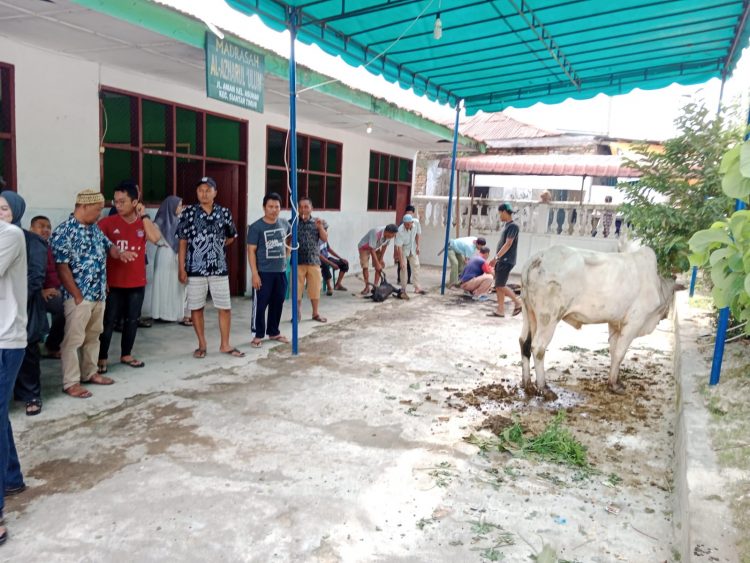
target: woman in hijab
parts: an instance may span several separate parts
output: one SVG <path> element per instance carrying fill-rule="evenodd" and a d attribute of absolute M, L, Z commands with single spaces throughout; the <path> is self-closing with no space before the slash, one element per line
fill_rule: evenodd
<path fill-rule="evenodd" d="M 40 375 L 40 342 L 49 329 L 44 298 L 42 292 L 46 275 L 47 243 L 38 235 L 24 229 L 28 269 L 27 281 L 28 289 L 27 311 L 28 315 L 27 334 L 28 343 L 22 364 L 17 377 L 14 390 L 15 399 L 26 402 L 26 415 L 33 416 L 39 414 L 42 408 Z M 13 224 L 21 228 L 21 222 L 26 206 L 24 199 L 14 192 L 8 190 L 0 192 L 0 196 L 6 200 L 11 210 Z"/>
<path fill-rule="evenodd" d="M 179 244 L 176 234 L 179 215 L 183 208 L 181 198 L 173 195 L 167 197 L 162 203 L 156 215 L 154 222 L 159 227 L 162 237 L 158 242 L 154 262 L 154 272 L 151 305 L 151 316 L 162 321 L 178 321 L 182 319 L 181 323 L 185 323 L 184 311 L 185 301 L 185 286 L 179 282 L 178 273 L 178 254 Z"/>

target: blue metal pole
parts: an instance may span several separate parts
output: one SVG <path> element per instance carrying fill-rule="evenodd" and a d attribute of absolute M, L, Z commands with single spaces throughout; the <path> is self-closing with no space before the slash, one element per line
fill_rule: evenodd
<path fill-rule="evenodd" d="M 290 125 L 289 129 L 290 141 L 290 167 L 289 171 L 291 188 L 290 200 L 292 228 L 292 240 L 290 277 L 292 286 L 292 355 L 298 355 L 298 254 L 297 250 L 298 244 L 297 198 L 297 157 L 296 118 L 296 75 L 295 46 L 296 34 L 298 26 L 298 11 L 294 8 L 288 8 L 290 39 L 289 77 L 289 91 Z"/>
<path fill-rule="evenodd" d="M 692 269 L 690 284 L 689 289 L 689 297 L 693 297 L 697 278 L 698 268 L 697 266 L 693 266 Z"/>
<path fill-rule="evenodd" d="M 716 337 L 709 384 L 714 385 L 719 383 L 724 351 L 729 318 L 729 308 L 722 308 L 719 312 Z M 741 200 L 737 199 L 735 202 L 735 211 L 741 210 L 746 208 L 745 203 Z M 748 112 L 747 122 L 750 126 L 750 108 Z M 745 142 L 750 138 L 750 131 L 745 136 Z"/>
<path fill-rule="evenodd" d="M 447 213 L 445 237 L 444 245 L 441 290 L 441 294 L 445 294 L 446 275 L 448 256 L 448 247 L 450 235 L 452 212 L 452 203 L 456 165 L 457 145 L 459 129 L 459 121 L 461 105 L 460 99 L 456 105 L 456 112 L 452 150 L 451 168 L 449 192 L 449 197 L 447 207 Z"/>

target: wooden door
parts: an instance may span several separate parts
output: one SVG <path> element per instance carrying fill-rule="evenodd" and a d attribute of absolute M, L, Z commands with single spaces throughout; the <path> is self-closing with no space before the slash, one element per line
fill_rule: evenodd
<path fill-rule="evenodd" d="M 243 295 L 246 288 L 246 242 L 246 194 L 240 192 L 240 167 L 236 164 L 225 164 L 207 163 L 205 175 L 211 177 L 216 181 L 218 190 L 215 202 L 227 208 L 231 211 L 238 233 L 237 239 L 227 249 L 230 289 L 232 295 Z"/>
<path fill-rule="evenodd" d="M 410 203 L 410 186 L 406 185 L 397 185 L 396 192 L 396 224 L 399 225 L 406 210 L 406 206 Z"/>

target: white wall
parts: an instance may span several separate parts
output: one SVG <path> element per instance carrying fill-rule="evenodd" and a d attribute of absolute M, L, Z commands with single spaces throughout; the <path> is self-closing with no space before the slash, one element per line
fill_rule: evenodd
<path fill-rule="evenodd" d="M 119 68 L 111 67 L 23 44 L 0 37 L 0 61 L 15 65 L 16 132 L 18 192 L 27 200 L 26 226 L 33 214 L 46 213 L 56 225 L 71 212 L 76 192 L 87 187 L 99 188 L 100 182 L 98 89 L 100 84 L 224 114 L 249 121 L 248 158 L 248 224 L 262 215 L 261 201 L 265 190 L 266 129 L 267 125 L 288 128 L 288 118 L 286 114 L 257 113 L 207 98 L 204 91 Z M 394 212 L 370 212 L 366 211 L 370 149 L 412 159 L 416 150 L 402 145 L 379 142 L 362 132 L 329 128 L 315 119 L 312 108 L 299 103 L 297 131 L 343 143 L 341 212 L 322 212 L 318 214 L 329 222 L 330 244 L 358 268 L 356 244 L 368 229 L 396 220 Z"/>

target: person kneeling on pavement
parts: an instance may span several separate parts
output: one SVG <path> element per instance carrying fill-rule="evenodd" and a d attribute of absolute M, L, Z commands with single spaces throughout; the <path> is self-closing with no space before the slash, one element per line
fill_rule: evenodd
<path fill-rule="evenodd" d="M 487 294 L 492 290 L 494 279 L 493 272 L 493 268 L 488 261 L 490 250 L 487 246 L 479 249 L 479 253 L 471 258 L 465 267 L 460 279 L 460 288 L 472 295 L 473 299 L 481 301 L 485 301 L 489 299 Z"/>

